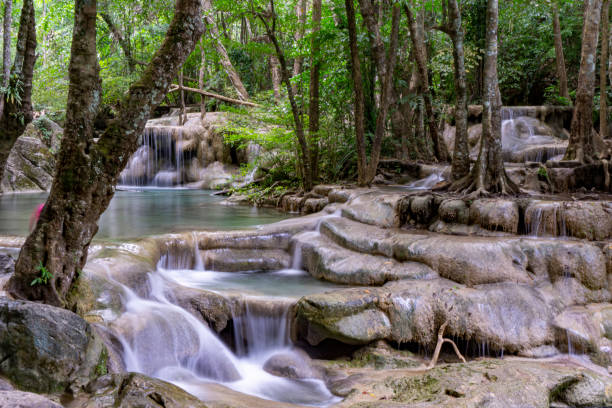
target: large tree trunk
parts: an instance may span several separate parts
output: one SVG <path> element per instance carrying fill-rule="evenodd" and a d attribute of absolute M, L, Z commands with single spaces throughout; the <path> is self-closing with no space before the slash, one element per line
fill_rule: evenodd
<path fill-rule="evenodd" d="M 8 283 L 8 290 L 13 296 L 71 308 L 69 294 L 86 262 L 88 246 L 98 229 L 98 219 L 105 210 L 113 196 L 118 178 L 138 145 L 138 139 L 151 113 L 163 99 L 168 88 L 186 59 L 193 50 L 204 29 L 202 22 L 200 0 L 177 0 L 174 17 L 167 31 L 166 38 L 139 80 L 131 86 L 115 119 L 96 142 L 94 138 L 93 119 L 100 101 L 100 83 L 96 49 L 96 2 L 89 0 L 75 0 L 75 21 L 69 75 L 70 83 L 65 130 L 51 192 L 34 231 L 28 236 L 17 261 L 15 273 Z M 30 284 L 39 276 L 40 266 L 44 266 L 53 276 L 46 284 Z"/>
<path fill-rule="evenodd" d="M 357 39 L 357 33 L 353 0 L 345 0 L 345 4 L 347 16 L 347 23 L 349 36 L 350 62 L 350 66 L 353 83 L 353 88 L 355 96 L 354 101 L 355 136 L 357 148 L 358 185 L 363 186 L 367 184 L 366 179 L 366 168 L 367 164 L 365 144 L 364 119 L 364 93 L 363 84 Z"/>
<path fill-rule="evenodd" d="M 601 19 L 602 23 L 600 69 L 600 135 L 603 139 L 608 137 L 608 116 L 607 93 L 607 71 L 608 55 L 609 51 L 608 46 L 609 45 L 608 36 L 610 28 L 609 19 L 609 0 L 604 0 L 602 7 Z"/>
<path fill-rule="evenodd" d="M 210 0 L 202 0 L 202 5 L 204 9 L 207 27 L 213 39 L 215 47 L 219 56 L 221 64 L 222 64 L 226 72 L 240 99 L 245 101 L 249 99 L 248 93 L 238 73 L 235 69 L 224 46 L 221 41 L 217 27 L 212 17 L 213 10 L 212 5 Z"/>
<path fill-rule="evenodd" d="M 311 164 L 313 179 L 316 181 L 319 175 L 319 133 L 320 112 L 319 97 L 320 69 L 321 63 L 319 58 L 320 48 L 320 41 L 319 36 L 321 24 L 322 9 L 322 0 L 313 0 L 312 11 L 312 33 L 311 44 L 310 67 L 309 102 L 309 135 L 311 150 Z"/>
<path fill-rule="evenodd" d="M 282 78 L 281 80 L 280 64 L 276 55 L 271 55 L 269 59 L 271 77 L 273 89 L 274 98 L 277 103 L 281 101 L 281 84 Z"/>
<path fill-rule="evenodd" d="M 449 157 L 448 151 L 445 144 L 441 139 L 437 126 L 433 108 L 431 91 L 429 87 L 427 65 L 427 58 L 426 47 L 424 37 L 424 25 L 422 15 L 416 20 L 410 6 L 404 4 L 404 8 L 409 22 L 410 34 L 412 42 L 419 75 L 422 94 L 424 100 L 430 134 L 433 144 L 436 158 L 441 161 L 446 161 Z M 425 12 L 421 9 L 420 13 Z"/>
<path fill-rule="evenodd" d="M 501 143 L 501 101 L 497 70 L 497 60 L 498 48 L 497 44 L 498 20 L 498 0 L 488 0 L 486 16 L 486 35 L 484 81 L 483 124 L 482 136 L 479 157 L 470 174 L 455 183 L 452 187 L 477 196 L 491 193 L 512 194 L 518 192 L 518 188 L 508 177 L 504 167 Z"/>
<path fill-rule="evenodd" d="M 265 16 L 259 13 L 257 14 L 264 26 L 268 37 L 274 46 L 281 70 L 281 76 L 286 87 L 291 108 L 294 121 L 296 134 L 301 155 L 300 160 L 301 165 L 302 181 L 303 187 L 305 191 L 310 191 L 313 186 L 313 179 L 311 163 L 312 163 L 309 145 L 305 135 L 301 114 L 295 99 L 295 95 L 290 80 L 290 74 L 284 53 L 281 48 L 275 33 L 276 21 L 276 16 L 274 8 L 274 1 L 270 0 L 270 9 L 273 21 L 271 28 L 266 20 Z"/>
<path fill-rule="evenodd" d="M 10 75 L 10 86 L 18 89 L 20 102 L 15 98 L 9 100 L 6 95 L 2 95 L 4 102 L 4 108 L 0 117 L 0 182 L 3 176 L 7 158 L 17 138 L 22 134 L 26 126 L 33 120 L 33 112 L 31 99 L 33 74 L 36 57 L 36 33 L 34 4 L 32 0 L 24 0 L 21 13 L 16 52 L 13 66 Z"/>
<path fill-rule="evenodd" d="M 376 175 L 379 162 L 383 139 L 385 131 L 389 107 L 392 95 L 393 77 L 395 66 L 399 31 L 400 9 L 399 5 L 395 5 L 392 10 L 392 27 L 390 37 L 390 43 L 387 58 L 384 64 L 384 71 L 378 71 L 381 78 L 381 89 L 379 101 L 379 108 L 377 116 L 375 136 L 372 144 L 369 162 L 366 175 L 366 181 L 369 185 Z"/>
<path fill-rule="evenodd" d="M 570 103 L 571 101 L 568 88 L 568 83 L 565 64 L 563 45 L 561 33 L 559 14 L 558 4 L 557 0 L 553 0 L 552 4 L 553 18 L 553 26 L 554 42 L 556 57 L 556 67 L 559 84 L 559 93 L 561 97 L 566 98 Z"/>
<path fill-rule="evenodd" d="M 453 43 L 454 72 L 456 97 L 455 116 L 456 132 L 451 175 L 454 180 L 458 180 L 468 175 L 470 170 L 470 161 L 468 139 L 468 101 L 464 49 L 464 33 L 462 27 L 462 21 L 460 9 L 457 0 L 447 0 L 448 21 L 442 29 L 449 35 Z"/>
<path fill-rule="evenodd" d="M 10 66 L 11 48 L 12 4 L 12 0 L 5 0 L 4 3 L 3 32 L 3 54 L 2 77 L 2 88 L 5 89 L 8 87 L 10 78 Z M 0 91 L 0 117 L 2 117 L 4 108 L 4 94 Z M 2 170 L 0 167 L 0 183 L 2 179 Z"/>
<path fill-rule="evenodd" d="M 595 147 L 595 133 L 593 127 L 592 115 L 595 86 L 598 37 L 602 5 L 602 0 L 589 0 L 587 4 L 584 15 L 584 22 L 583 26 L 581 60 L 575 106 L 571 126 L 569 143 L 564 160 L 577 160 L 584 163 L 590 163 L 598 159 L 598 153 Z"/>

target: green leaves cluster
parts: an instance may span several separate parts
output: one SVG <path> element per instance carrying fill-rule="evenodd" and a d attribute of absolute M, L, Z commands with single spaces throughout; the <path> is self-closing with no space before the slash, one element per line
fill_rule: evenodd
<path fill-rule="evenodd" d="M 36 269 L 39 273 L 40 271 L 40 276 L 39 276 L 33 280 L 30 284 L 30 286 L 42 285 L 46 285 L 47 284 L 49 280 L 53 278 L 53 274 L 50 273 L 47 268 L 43 265 L 42 261 L 40 261 L 40 262 Z"/>

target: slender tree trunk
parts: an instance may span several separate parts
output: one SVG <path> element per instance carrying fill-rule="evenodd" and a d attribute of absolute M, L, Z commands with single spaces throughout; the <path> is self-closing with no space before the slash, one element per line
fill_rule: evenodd
<path fill-rule="evenodd" d="M 303 38 L 305 33 L 306 15 L 307 4 L 307 0 L 298 0 L 298 4 L 296 8 L 296 15 L 298 19 L 298 28 L 295 34 L 295 42 L 299 45 Z M 302 71 L 303 60 L 302 56 L 298 55 L 294 60 L 293 69 L 293 77 L 300 75 Z M 294 84 L 293 89 L 295 95 L 298 91 L 297 84 Z"/>
<path fill-rule="evenodd" d="M 310 191 L 313 186 L 312 170 L 311 163 L 312 163 L 310 151 L 307 139 L 306 139 L 300 111 L 298 107 L 290 80 L 290 74 L 286 60 L 275 33 L 276 21 L 276 16 L 274 8 L 274 1 L 270 0 L 270 9 L 272 17 L 272 28 L 268 23 L 262 14 L 257 14 L 264 26 L 268 37 L 275 47 L 276 54 L 280 64 L 282 79 L 286 87 L 291 108 L 295 126 L 296 134 L 301 153 L 300 157 L 303 187 L 305 191 Z"/>
<path fill-rule="evenodd" d="M 33 120 L 33 112 L 31 99 L 33 74 L 36 57 L 35 53 L 37 44 L 36 39 L 35 10 L 33 0 L 24 0 L 22 5 L 15 58 L 10 74 L 10 87 L 19 88 L 20 103 L 16 99 L 8 100 L 3 94 L 4 108 L 0 117 L 0 182 L 3 176 L 7 158 L 17 138 L 22 134 L 26 126 Z"/>
<path fill-rule="evenodd" d="M 501 101 L 497 70 L 497 61 L 498 47 L 497 43 L 498 21 L 498 0 L 488 0 L 486 15 L 486 36 L 484 76 L 483 125 L 482 137 L 479 156 L 477 161 L 469 175 L 455 183 L 452 187 L 477 196 L 491 193 L 512 194 L 518 192 L 518 188 L 508 177 L 505 171 L 501 146 Z"/>
<path fill-rule="evenodd" d="M 320 71 L 321 63 L 319 58 L 320 48 L 320 41 L 319 36 L 321 24 L 322 9 L 322 0 L 313 0 L 312 11 L 312 33 L 311 44 L 310 67 L 309 104 L 309 134 L 311 150 L 311 157 L 312 161 L 311 166 L 314 181 L 318 180 L 319 172 L 318 160 L 319 158 L 319 128 L 320 116 L 319 93 Z"/>
<path fill-rule="evenodd" d="M 403 117 L 402 135 L 401 142 L 401 156 L 402 160 L 409 160 L 409 143 L 415 151 L 417 157 L 421 156 L 420 150 L 415 142 L 414 131 L 414 127 L 413 123 L 415 111 L 407 100 L 401 104 L 400 110 Z M 411 69 L 410 77 L 407 83 L 409 84 L 407 94 L 403 96 L 405 99 L 416 93 L 417 87 L 417 75 L 414 65 Z"/>
<path fill-rule="evenodd" d="M 367 185 L 366 176 L 366 168 L 367 164 L 365 144 L 364 119 L 364 95 L 363 84 L 357 39 L 357 33 L 353 0 L 345 0 L 345 7 L 346 7 L 349 38 L 350 58 L 351 56 L 350 66 L 353 83 L 353 88 L 355 96 L 354 100 L 355 120 L 355 135 L 357 151 L 358 185 L 363 186 Z"/>
<path fill-rule="evenodd" d="M 577 160 L 584 163 L 590 163 L 597 160 L 598 153 L 595 147 L 594 133 L 592 116 L 596 77 L 597 48 L 602 6 L 602 0 L 590 0 L 585 10 L 582 38 L 581 62 L 577 87 L 575 107 L 571 125 L 569 144 L 565 155 L 564 160 Z"/>
<path fill-rule="evenodd" d="M 427 63 L 426 48 L 424 38 L 424 27 L 422 22 L 422 18 L 416 19 L 411 9 L 408 5 L 403 5 L 408 18 L 411 38 L 418 69 L 427 118 L 431 139 L 433 143 L 436 158 L 441 161 L 446 161 L 449 157 L 448 151 L 445 144 L 441 140 L 435 118 L 433 107 L 431 91 L 429 87 L 427 67 Z"/>
<path fill-rule="evenodd" d="M 235 69 L 224 46 L 221 41 L 217 27 L 212 17 L 213 10 L 212 5 L 210 0 L 202 0 L 205 16 L 204 18 L 208 29 L 214 41 L 215 48 L 219 56 L 221 64 L 222 64 L 226 72 L 240 99 L 245 101 L 249 99 L 248 93 L 239 75 Z"/>
<path fill-rule="evenodd" d="M 453 43 L 453 52 L 456 100 L 455 115 L 456 129 L 454 150 L 451 173 L 453 180 L 458 180 L 468 175 L 470 170 L 470 161 L 468 139 L 468 98 L 465 66 L 464 45 L 464 33 L 462 27 L 462 21 L 460 9 L 457 0 L 448 0 L 447 8 L 448 12 L 448 23 L 445 28 Z"/>
<path fill-rule="evenodd" d="M 183 86 L 184 86 L 183 75 L 183 69 L 181 66 L 181 70 L 179 72 L 179 76 L 180 98 L 180 106 L 179 121 L 179 125 L 182 126 L 185 124 L 186 120 L 185 94 Z"/>
<path fill-rule="evenodd" d="M 204 30 L 200 0 L 177 0 L 173 19 L 169 27 L 164 41 L 139 80 L 131 86 L 122 103 L 117 117 L 96 142 L 94 138 L 93 121 L 100 99 L 100 83 L 96 49 L 96 2 L 89 0 L 75 0 L 75 19 L 69 76 L 70 81 L 65 130 L 51 192 L 34 231 L 30 234 L 21 250 L 14 273 L 8 284 L 8 289 L 13 296 L 72 308 L 69 292 L 86 262 L 88 246 L 98 229 L 97 221 L 113 197 L 118 178 L 138 144 L 138 137 L 143 131 L 150 114 L 163 99 L 167 90 Z M 53 276 L 47 284 L 30 285 L 39 274 L 39 266 L 44 266 Z"/>
<path fill-rule="evenodd" d="M 393 77 L 396 60 L 396 51 L 398 42 L 400 14 L 401 10 L 398 4 L 392 8 L 392 27 L 390 37 L 390 43 L 387 58 L 384 64 L 385 69 L 384 74 L 381 78 L 381 90 L 379 102 L 379 110 L 377 116 L 375 137 L 372 145 L 369 163 L 366 178 L 368 185 L 375 178 L 379 162 L 383 139 L 385 131 L 389 107 L 392 95 Z M 379 71 L 381 76 L 383 73 Z"/>
<path fill-rule="evenodd" d="M 553 22 L 554 43 L 556 56 L 556 66 L 559 83 L 559 93 L 561 97 L 566 98 L 570 103 L 571 101 L 568 88 L 568 83 L 565 64 L 563 45 L 561 33 L 558 3 L 557 0 L 552 0 Z"/>
<path fill-rule="evenodd" d="M 3 53 L 2 84 L 2 88 L 5 89 L 8 87 L 10 78 L 11 37 L 12 19 L 12 0 L 5 0 L 4 3 L 3 32 Z M 0 92 L 0 117 L 2 117 L 4 108 L 4 92 Z M 0 183 L 2 179 L 2 170 L 0 167 Z M 0 160 L 0 166 L 2 166 L 2 162 Z"/>
<path fill-rule="evenodd" d="M 204 91 L 204 83 L 206 68 L 206 57 L 204 45 L 204 41 L 200 41 L 201 53 L 201 64 L 199 72 L 198 82 L 198 86 L 201 91 Z M 206 103 L 205 96 L 201 94 L 200 97 L 200 106 L 201 114 L 200 116 L 201 120 L 205 120 L 206 110 Z"/>
<path fill-rule="evenodd" d="M 280 64 L 276 55 L 271 55 L 269 60 L 271 71 L 271 76 L 274 95 L 274 98 L 277 103 L 280 102 L 281 96 L 281 79 Z"/>
<path fill-rule="evenodd" d="M 116 25 L 111 15 L 106 12 L 102 12 L 100 15 L 119 44 L 120 48 L 121 48 L 128 63 L 129 72 L 133 73 L 137 64 L 146 65 L 143 63 L 139 62 L 134 59 L 132 52 L 131 43 L 128 37 L 127 39 Z"/>
<path fill-rule="evenodd" d="M 601 36 L 601 46 L 600 69 L 600 138 L 608 138 L 608 116 L 607 93 L 607 68 L 609 48 L 608 50 L 609 41 L 608 37 L 610 29 L 609 18 L 609 0 L 604 0 L 602 7 L 601 19 L 602 23 Z"/>

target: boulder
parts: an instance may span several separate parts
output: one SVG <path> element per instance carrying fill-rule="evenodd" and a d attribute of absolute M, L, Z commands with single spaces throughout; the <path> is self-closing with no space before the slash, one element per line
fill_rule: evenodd
<path fill-rule="evenodd" d="M 14 271 L 15 265 L 15 261 L 13 257 L 11 255 L 7 254 L 0 254 L 0 275 L 4 275 L 13 273 Z"/>
<path fill-rule="evenodd" d="M 29 392 L 15 391 L 0 391 L 0 408 L 62 408 L 61 405 L 43 396 Z"/>
<path fill-rule="evenodd" d="M 374 225 L 387 228 L 392 227 L 399 227 L 400 223 L 398 207 L 403 195 L 401 194 L 382 194 L 379 192 L 372 192 L 359 195 L 349 201 L 349 205 L 342 210 L 342 215 L 350 219 L 367 224 Z"/>
<path fill-rule="evenodd" d="M 94 335 L 92 329 L 88 323 L 75 314 L 66 310 L 38 303 L 0 299 L 0 349 L 3 353 L 0 374 L 11 380 L 19 389 L 45 393 L 62 392 L 71 386 L 83 385 L 96 376 L 106 371 L 106 350 L 102 344 Z"/>
<path fill-rule="evenodd" d="M 304 352 L 298 349 L 292 349 L 292 350 L 279 353 L 272 355 L 265 363 L 263 369 L 269 373 L 283 378 L 298 379 L 321 378 L 321 373 L 313 366 L 309 356 Z"/>
<path fill-rule="evenodd" d="M 470 223 L 477 224 L 486 229 L 517 234 L 519 225 L 519 209 L 517 203 L 511 200 L 493 199 L 482 199 L 474 201 L 470 207 Z"/>
<path fill-rule="evenodd" d="M 450 223 L 468 224 L 469 220 L 469 216 L 470 212 L 468 207 L 464 201 L 459 199 L 445 199 L 440 205 L 438 210 L 438 214 L 441 220 Z"/>

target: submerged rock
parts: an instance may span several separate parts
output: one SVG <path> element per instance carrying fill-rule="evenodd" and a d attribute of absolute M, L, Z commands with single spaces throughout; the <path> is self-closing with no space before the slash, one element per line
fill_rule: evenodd
<path fill-rule="evenodd" d="M 83 385 L 92 378 L 106 371 L 106 351 L 103 345 L 94 335 L 92 329 L 88 323 L 75 314 L 66 310 L 38 303 L 0 299 L 0 349 L 3 353 L 0 373 L 8 378 L 20 389 L 46 393 L 63 392 L 67 387 Z"/>
<path fill-rule="evenodd" d="M 298 379 L 321 378 L 321 374 L 313 365 L 308 355 L 304 352 L 298 349 L 292 350 L 275 354 L 268 359 L 265 363 L 263 369 L 269 373 L 278 376 L 293 379 Z"/>

